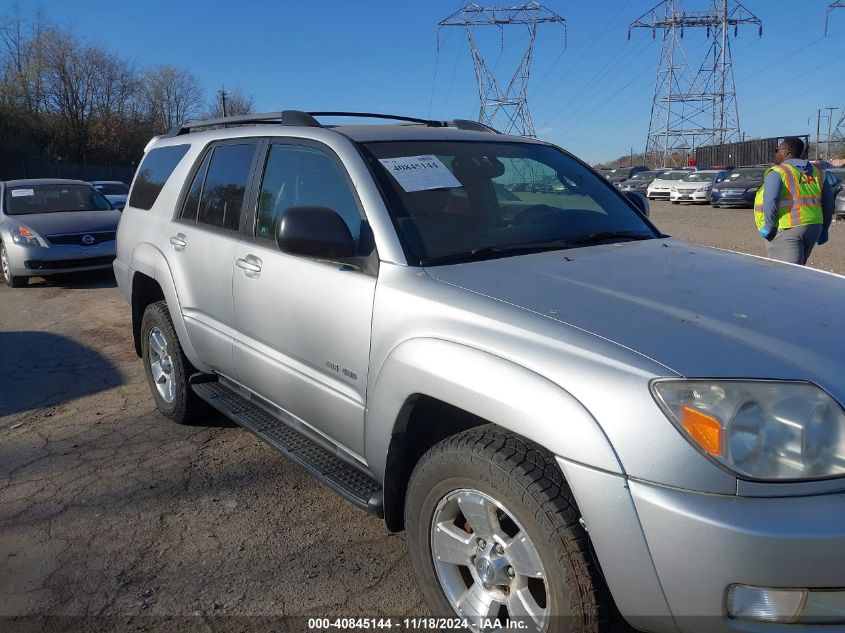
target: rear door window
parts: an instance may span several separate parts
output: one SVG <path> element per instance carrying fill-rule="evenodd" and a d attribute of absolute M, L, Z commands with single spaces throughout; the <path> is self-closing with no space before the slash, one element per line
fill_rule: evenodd
<path fill-rule="evenodd" d="M 151 209 L 169 177 L 190 148 L 188 144 L 156 148 L 149 151 L 144 158 L 139 168 L 129 199 L 128 206 L 146 210 Z"/>
<path fill-rule="evenodd" d="M 258 142 L 220 145 L 213 148 L 208 161 L 207 171 L 202 184 L 196 216 L 196 221 L 201 224 L 233 231 L 238 230 L 246 192 Z M 202 176 L 204 170 L 201 168 L 187 198 L 184 218 L 191 219 L 192 210 L 187 208 L 196 192 L 197 182 Z"/>

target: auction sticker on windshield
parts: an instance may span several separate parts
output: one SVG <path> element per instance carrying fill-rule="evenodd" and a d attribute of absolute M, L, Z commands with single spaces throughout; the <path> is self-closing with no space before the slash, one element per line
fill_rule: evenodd
<path fill-rule="evenodd" d="M 411 192 L 434 189 L 461 187 L 462 185 L 438 158 L 432 155 L 401 157 L 383 159 L 379 160 L 406 192 Z"/>
<path fill-rule="evenodd" d="M 14 197 L 18 197 L 33 196 L 34 194 L 34 189 L 16 189 L 11 191 L 11 195 L 14 199 Z"/>

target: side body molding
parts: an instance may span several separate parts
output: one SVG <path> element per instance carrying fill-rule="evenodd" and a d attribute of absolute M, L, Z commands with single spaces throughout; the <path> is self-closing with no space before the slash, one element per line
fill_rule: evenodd
<path fill-rule="evenodd" d="M 168 306 L 169 312 L 180 343 L 187 357 L 198 371 L 208 372 L 212 369 L 200 362 L 188 336 L 183 317 L 182 311 L 171 272 L 163 253 L 156 247 L 148 243 L 141 242 L 134 249 L 130 258 L 127 277 L 130 283 L 134 283 L 135 273 L 141 273 L 155 280 L 161 288 Z M 130 285 L 129 299 L 131 303 L 132 286 Z"/>
<path fill-rule="evenodd" d="M 392 434 L 404 432 L 407 416 L 402 411 L 409 399 L 419 394 L 435 398 L 517 433 L 543 446 L 560 457 L 612 473 L 624 474 L 618 458 L 598 423 L 580 402 L 559 386 L 540 375 L 501 357 L 457 343 L 435 338 L 416 338 L 401 343 L 388 355 L 371 384 L 365 430 L 366 457 L 372 473 L 378 480 L 384 480 L 388 450 Z"/>

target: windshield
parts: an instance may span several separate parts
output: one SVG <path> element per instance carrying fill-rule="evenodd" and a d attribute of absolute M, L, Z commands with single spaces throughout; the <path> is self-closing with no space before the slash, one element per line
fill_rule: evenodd
<path fill-rule="evenodd" d="M 684 180 L 687 182 L 712 182 L 716 176 L 716 172 L 694 172 L 685 177 Z"/>
<path fill-rule="evenodd" d="M 623 197 L 575 159 L 550 146 L 524 143 L 466 142 L 439 141 L 409 142 L 375 142 L 364 145 L 372 154 L 371 162 L 387 195 L 387 205 L 397 230 L 411 258 L 428 264 L 429 260 L 464 254 L 467 260 L 520 253 L 513 247 L 550 248 L 568 248 L 568 242 L 615 232 L 632 233 L 627 239 L 652 238 L 659 235 Z"/>
<path fill-rule="evenodd" d="M 612 182 L 619 182 L 630 178 L 629 172 L 618 172 L 616 173 L 612 173 L 607 176 L 608 180 Z"/>
<path fill-rule="evenodd" d="M 657 178 L 660 180 L 680 180 L 688 176 L 690 172 L 683 171 L 685 172 L 671 172 L 665 173 Z"/>
<path fill-rule="evenodd" d="M 79 184 L 42 184 L 38 185 L 22 185 L 6 188 L 4 207 L 6 215 L 26 215 L 46 213 L 103 210 L 108 210 L 112 208 L 108 200 L 90 186 Z"/>
<path fill-rule="evenodd" d="M 650 172 L 640 172 L 631 177 L 631 180 L 652 180 L 656 178 L 658 174 L 648 171 Z"/>
<path fill-rule="evenodd" d="M 101 184 L 95 184 L 93 185 L 96 190 L 105 195 L 124 195 L 128 194 L 129 190 L 128 186 L 122 183 L 105 183 Z"/>
<path fill-rule="evenodd" d="M 736 170 L 729 175 L 729 180 L 734 181 L 739 180 L 762 181 L 764 178 L 764 170 L 758 169 L 739 169 L 741 170 Z"/>

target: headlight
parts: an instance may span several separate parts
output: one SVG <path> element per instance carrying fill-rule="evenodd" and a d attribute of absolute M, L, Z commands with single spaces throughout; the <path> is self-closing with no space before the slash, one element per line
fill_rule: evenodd
<path fill-rule="evenodd" d="M 673 423 L 698 450 L 742 477 L 769 480 L 819 479 L 845 475 L 845 412 L 835 400 L 818 386 L 803 382 L 757 381 L 659 380 L 652 383 L 653 393 L 658 403 Z"/>
<path fill-rule="evenodd" d="M 675 187 L 671 187 L 670 191 L 676 193 L 677 193 L 677 188 Z"/>
<path fill-rule="evenodd" d="M 707 191 L 711 190 L 713 187 L 712 183 L 703 187 L 702 190 Z"/>
<path fill-rule="evenodd" d="M 750 187 L 752 188 L 747 188 L 745 191 L 745 193 L 755 193 L 758 191 L 759 187 Z"/>
<path fill-rule="evenodd" d="M 10 230 L 13 242 L 20 245 L 35 246 L 46 246 L 46 241 L 31 229 L 23 225 L 19 225 Z"/>

